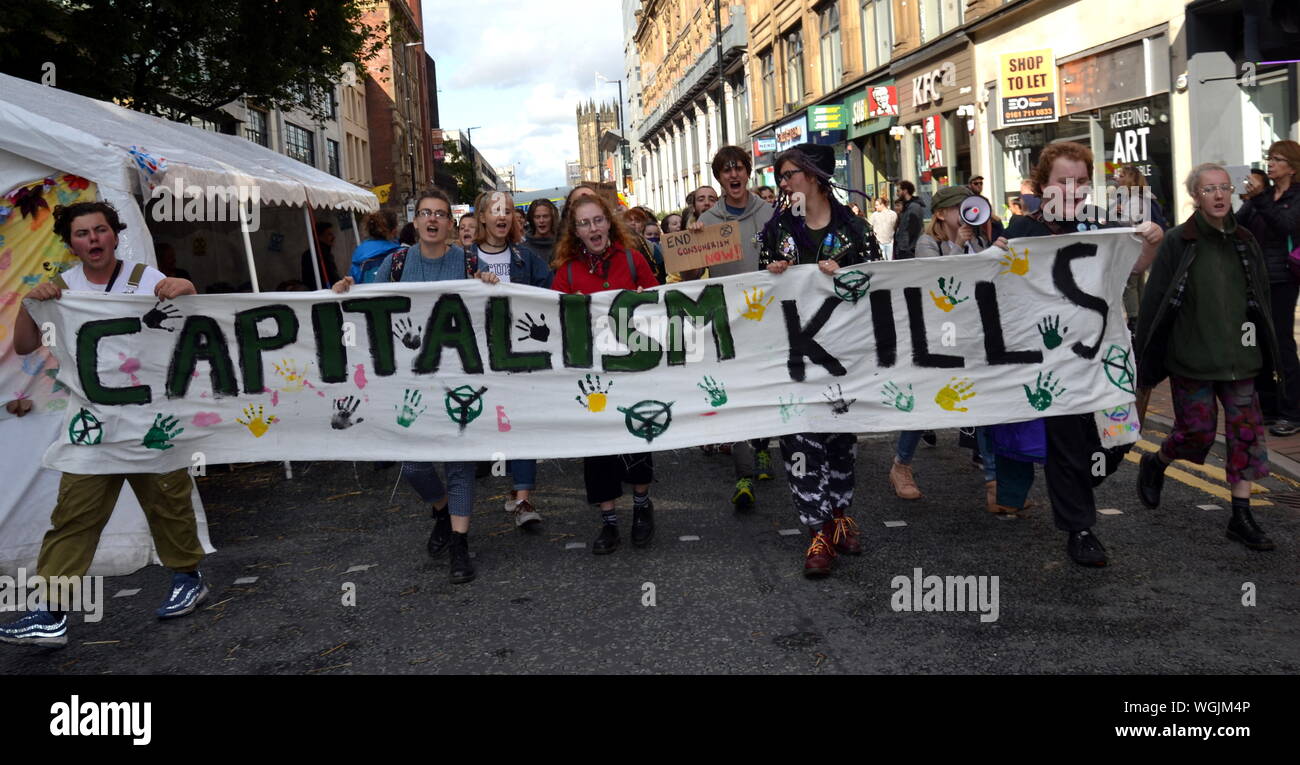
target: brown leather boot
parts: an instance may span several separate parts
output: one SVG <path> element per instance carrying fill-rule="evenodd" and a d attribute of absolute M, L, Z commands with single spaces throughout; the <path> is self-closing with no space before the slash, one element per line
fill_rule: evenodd
<path fill-rule="evenodd" d="M 806 577 L 813 578 L 823 577 L 830 574 L 836 553 L 833 545 L 823 529 L 812 533 L 812 541 L 807 551 L 803 573 Z M 823 528 L 832 525 L 828 523 Z"/>
<path fill-rule="evenodd" d="M 838 554 L 860 555 L 862 550 L 860 539 L 861 534 L 856 524 L 852 518 L 847 516 L 845 510 L 835 510 L 833 516 L 829 530 L 833 547 Z"/>
<path fill-rule="evenodd" d="M 892 487 L 898 497 L 905 500 L 916 500 L 924 497 L 914 479 L 910 466 L 901 464 L 894 460 L 889 473 L 889 480 Z"/>

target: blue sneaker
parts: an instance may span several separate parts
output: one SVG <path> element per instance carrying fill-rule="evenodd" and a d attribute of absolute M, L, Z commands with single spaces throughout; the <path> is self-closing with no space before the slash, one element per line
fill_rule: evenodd
<path fill-rule="evenodd" d="M 55 615 L 45 610 L 36 610 L 16 621 L 0 627 L 0 642 L 23 645 L 64 646 L 67 642 L 67 614 Z"/>
<path fill-rule="evenodd" d="M 157 609 L 156 614 L 159 618 L 171 618 L 185 615 L 192 612 L 207 598 L 209 591 L 203 576 L 200 572 L 196 571 L 192 573 L 174 572 L 170 593 L 161 607 Z"/>

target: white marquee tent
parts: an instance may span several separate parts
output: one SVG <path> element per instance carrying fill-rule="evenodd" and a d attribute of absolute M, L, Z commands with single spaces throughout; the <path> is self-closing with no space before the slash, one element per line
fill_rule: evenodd
<path fill-rule="evenodd" d="M 311 221 L 308 206 L 356 213 L 379 209 L 374 193 L 238 137 L 211 132 L 132 111 L 118 106 L 0 74 L 0 193 L 58 172 L 75 174 L 97 184 L 99 196 L 115 205 L 128 227 L 122 234 L 118 254 L 123 260 L 156 263 L 150 229 L 138 199 L 150 195 L 150 187 L 235 187 L 256 188 L 262 207 L 283 217 L 290 208 L 302 208 L 304 221 Z M 0 489 L 0 573 L 12 573 L 21 566 L 34 574 L 36 556 L 56 498 L 59 474 L 39 466 L 46 447 L 58 437 L 64 413 L 35 411 L 19 419 L 0 408 L 0 441 L 9 460 Z M 131 492 L 126 488 L 102 539 L 91 573 L 105 575 L 123 575 L 156 560 L 145 519 Z M 23 361 L 12 352 L 10 331 L 0 342 L 0 380 L 21 380 L 13 372 Z M 229 223 L 239 231 L 253 287 L 258 290 L 257 269 L 246 223 Z M 201 537 L 209 549 L 205 522 L 201 523 Z M 5 401 L 14 391 L 4 390 Z"/>

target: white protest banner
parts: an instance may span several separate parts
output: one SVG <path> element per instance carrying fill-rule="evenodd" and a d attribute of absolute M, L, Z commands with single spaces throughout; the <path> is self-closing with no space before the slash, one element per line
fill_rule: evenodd
<path fill-rule="evenodd" d="M 919 430 L 1026 420 L 1041 416 L 1127 410 L 1134 400 L 1134 369 L 1120 302 L 1124 284 L 1141 247 L 1128 228 L 1013 241 L 1012 252 L 863 264 L 831 277 L 810 266 L 630 291 L 568 296 L 532 287 L 466 281 L 357 287 L 344 296 L 328 292 L 198 296 L 157 304 L 153 297 L 67 292 L 60 301 L 25 301 L 38 323 L 53 322 L 61 380 L 71 391 L 65 434 L 46 454 L 47 466 L 76 473 L 163 471 L 190 465 L 199 455 L 208 463 L 267 460 L 475 460 L 567 457 L 666 449 L 791 433 Z"/>
<path fill-rule="evenodd" d="M 707 226 L 698 231 L 684 231 L 665 234 L 662 238 L 663 252 L 666 270 L 670 273 L 682 272 L 741 260 L 743 256 L 739 226 L 731 221 Z"/>

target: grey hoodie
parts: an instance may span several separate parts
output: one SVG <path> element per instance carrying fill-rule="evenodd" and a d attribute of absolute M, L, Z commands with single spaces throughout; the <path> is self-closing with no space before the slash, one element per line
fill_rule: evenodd
<path fill-rule="evenodd" d="M 774 206 L 751 192 L 744 212 L 739 216 L 732 216 L 725 208 L 725 198 L 721 198 L 715 205 L 700 216 L 700 221 L 707 226 L 732 221 L 739 221 L 743 256 L 742 260 L 709 267 L 709 277 L 716 277 L 747 273 L 759 270 L 759 235 L 774 213 Z"/>

